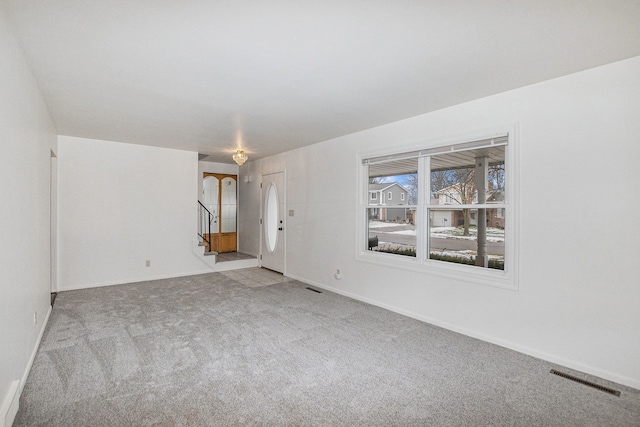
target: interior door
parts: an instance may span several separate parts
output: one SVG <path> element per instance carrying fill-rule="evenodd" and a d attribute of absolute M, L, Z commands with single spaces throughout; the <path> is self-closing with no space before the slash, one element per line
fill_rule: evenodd
<path fill-rule="evenodd" d="M 230 252 L 235 252 L 237 249 L 237 175 L 209 173 L 204 173 L 203 186 L 203 203 L 212 216 L 211 233 L 204 236 L 210 241 L 210 246 L 208 249 L 219 253 Z"/>
<path fill-rule="evenodd" d="M 285 227 L 284 172 L 262 175 L 262 241 L 261 246 L 262 266 L 269 269 L 279 272 L 284 273 L 285 261 Z"/>

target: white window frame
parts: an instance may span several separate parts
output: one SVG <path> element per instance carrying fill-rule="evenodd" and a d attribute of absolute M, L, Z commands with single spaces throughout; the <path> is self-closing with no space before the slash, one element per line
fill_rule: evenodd
<path fill-rule="evenodd" d="M 400 196 L 401 201 L 404 201 L 405 199 L 405 194 L 406 193 L 402 192 L 401 191 Z"/>
<path fill-rule="evenodd" d="M 388 191 L 387 196 L 387 200 L 390 201 L 392 200 L 392 191 Z"/>
<path fill-rule="evenodd" d="M 486 131 L 471 132 L 466 134 L 396 145 L 386 149 L 359 153 L 356 157 L 358 166 L 357 207 L 356 260 L 393 268 L 399 268 L 452 279 L 511 290 L 518 290 L 518 202 L 519 198 L 518 175 L 518 124 L 503 126 Z M 413 154 L 418 151 L 436 154 L 445 152 L 450 146 L 487 140 L 508 134 L 508 140 L 505 152 L 505 202 L 500 204 L 505 206 L 505 270 L 497 270 L 428 259 L 425 253 L 428 243 L 424 225 L 428 219 L 428 208 L 437 208 L 437 205 L 429 205 L 429 192 L 428 180 L 421 178 L 416 215 L 417 234 L 416 248 L 417 256 L 413 257 L 369 251 L 364 242 L 368 240 L 368 220 L 367 216 L 369 205 L 363 195 L 363 189 L 368 189 L 368 169 L 363 160 L 387 156 L 391 159 Z M 418 157 L 419 170 L 418 175 L 424 177 L 425 171 L 429 170 L 429 157 Z M 483 206 L 473 205 L 473 208 L 496 208 L 491 205 Z"/>
<path fill-rule="evenodd" d="M 374 192 L 370 192 L 370 200 L 377 200 L 377 192 L 373 191 Z"/>

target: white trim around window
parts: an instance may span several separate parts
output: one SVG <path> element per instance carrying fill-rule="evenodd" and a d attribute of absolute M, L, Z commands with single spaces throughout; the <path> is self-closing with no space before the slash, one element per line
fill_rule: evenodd
<path fill-rule="evenodd" d="M 512 124 L 485 131 L 471 132 L 464 135 L 438 138 L 398 145 L 390 142 L 389 149 L 358 153 L 357 158 L 358 168 L 357 225 L 356 260 L 390 268 L 397 268 L 511 290 L 518 290 L 518 202 L 519 198 L 518 175 L 518 124 Z M 386 162 L 390 163 L 402 161 L 409 158 L 418 158 L 419 189 L 417 205 L 410 207 L 415 209 L 412 215 L 416 225 L 415 256 L 405 256 L 368 250 L 367 244 L 369 237 L 370 209 L 368 201 L 369 165 L 373 164 L 384 167 Z M 460 210 L 465 209 L 497 210 L 494 214 L 494 221 L 504 220 L 504 270 L 472 266 L 430 259 L 429 252 L 430 240 L 427 235 L 427 230 L 431 227 L 429 211 L 440 211 L 439 218 L 446 218 L 445 211 L 453 208 Z M 468 150 L 480 150 L 491 145 L 494 140 L 504 147 L 504 199 L 488 200 L 484 203 L 480 203 L 476 200 L 461 204 L 443 205 L 431 204 L 431 187 L 429 182 L 431 174 L 430 159 L 447 153 Z"/>

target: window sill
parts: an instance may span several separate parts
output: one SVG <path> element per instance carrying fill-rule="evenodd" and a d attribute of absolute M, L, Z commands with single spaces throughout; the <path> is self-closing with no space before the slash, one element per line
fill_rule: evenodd
<path fill-rule="evenodd" d="M 356 258 L 359 261 L 382 266 L 417 272 L 422 274 L 431 275 L 488 286 L 514 291 L 518 291 L 517 281 L 515 275 L 506 271 L 481 268 L 434 260 L 420 260 L 416 258 L 403 255 L 387 254 L 376 253 L 371 251 L 360 251 Z"/>

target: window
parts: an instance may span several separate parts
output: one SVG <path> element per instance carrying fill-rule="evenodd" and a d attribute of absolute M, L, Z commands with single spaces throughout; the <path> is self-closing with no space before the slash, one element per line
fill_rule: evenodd
<path fill-rule="evenodd" d="M 371 192 L 370 195 L 370 199 L 373 200 L 377 200 L 377 193 L 375 192 Z"/>
<path fill-rule="evenodd" d="M 387 198 L 390 202 L 392 199 L 392 193 L 390 190 L 387 195 Z"/>
<path fill-rule="evenodd" d="M 367 191 L 377 183 L 397 184 L 407 190 L 407 204 L 378 209 L 365 205 L 362 218 L 368 218 L 362 228 L 366 237 L 359 250 L 359 259 L 369 260 L 431 271 L 439 271 L 446 275 L 461 275 L 508 287 L 514 287 L 515 246 L 513 232 L 513 193 L 511 173 L 513 154 L 509 133 L 487 138 L 473 139 L 417 151 L 394 153 L 380 157 L 363 157 L 363 176 Z M 400 199 L 405 200 L 405 192 L 400 192 Z M 392 193 L 388 191 L 387 198 L 392 200 Z M 377 246 L 369 245 L 374 240 Z"/>
<path fill-rule="evenodd" d="M 418 159 L 384 162 L 370 169 L 367 179 L 367 187 L 375 187 L 383 183 L 387 185 L 396 184 L 408 189 L 414 189 L 409 191 L 408 204 L 395 207 L 393 205 L 378 209 L 367 206 L 367 237 L 366 242 L 368 251 L 370 241 L 378 242 L 376 246 L 371 247 L 372 251 L 415 257 L 416 253 L 415 213 L 417 206 L 417 175 Z M 386 195 L 391 201 L 391 191 Z M 413 190 L 413 200 L 411 195 Z"/>

